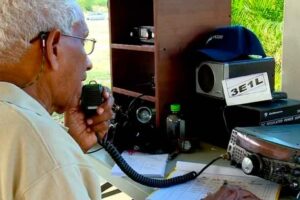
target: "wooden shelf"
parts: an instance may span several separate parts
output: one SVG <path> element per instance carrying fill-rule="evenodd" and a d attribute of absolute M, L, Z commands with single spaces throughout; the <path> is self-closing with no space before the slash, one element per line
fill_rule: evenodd
<path fill-rule="evenodd" d="M 130 50 L 135 51 L 153 52 L 155 51 L 154 45 L 140 45 L 124 44 L 119 44 L 113 43 L 112 45 L 111 43 L 111 48 L 116 49 Z"/>
<path fill-rule="evenodd" d="M 151 96 L 147 95 L 142 96 L 141 97 L 142 93 L 136 92 L 129 90 L 121 88 L 115 87 L 113 87 L 112 91 L 116 93 L 125 95 L 133 97 L 136 97 L 141 96 L 140 98 L 144 100 L 150 101 L 151 102 L 155 102 L 155 96 Z"/>
<path fill-rule="evenodd" d="M 194 89 L 194 60 L 188 58 L 192 47 L 205 35 L 217 27 L 224 26 L 230 24 L 231 0 L 225 0 L 161 0 L 109 0 L 110 39 L 111 61 L 112 86 L 113 90 L 119 97 L 115 99 L 117 104 L 126 105 L 126 100 L 128 96 L 134 98 L 144 94 L 148 94 L 140 98 L 154 104 L 155 110 L 155 126 L 158 128 L 164 128 L 165 120 L 168 114 L 170 104 L 176 102 L 182 104 L 182 106 L 192 110 L 193 106 L 190 97 L 195 93 Z M 153 26 L 155 35 L 155 45 L 134 43 L 134 39 L 130 37 L 130 31 L 139 26 Z M 153 82 L 154 87 L 142 85 L 147 82 Z"/>

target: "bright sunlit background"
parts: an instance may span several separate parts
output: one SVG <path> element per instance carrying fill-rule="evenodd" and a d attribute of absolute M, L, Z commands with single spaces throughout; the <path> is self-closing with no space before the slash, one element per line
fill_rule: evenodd
<path fill-rule="evenodd" d="M 95 80 L 103 85 L 110 87 L 110 58 L 109 43 L 108 24 L 107 13 L 104 15 L 105 19 L 86 20 L 88 26 L 90 31 L 89 38 L 95 38 L 97 42 L 96 43 L 95 47 L 94 52 L 90 55 L 89 56 L 93 64 L 93 69 L 88 72 L 88 76 L 86 82 L 88 82 L 91 80 Z"/>
<path fill-rule="evenodd" d="M 86 22 L 89 28 L 90 33 L 88 38 L 93 38 L 97 40 L 95 47 L 94 52 L 89 56 L 93 64 L 93 69 L 88 72 L 88 76 L 85 84 L 92 80 L 96 80 L 99 83 L 106 86 L 111 87 L 110 74 L 110 62 L 109 39 L 109 32 L 108 13 L 107 0 L 77 0 L 84 11 Z"/>

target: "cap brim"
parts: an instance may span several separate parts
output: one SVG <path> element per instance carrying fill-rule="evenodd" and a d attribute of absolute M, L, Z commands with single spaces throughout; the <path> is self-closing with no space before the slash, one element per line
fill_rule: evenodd
<path fill-rule="evenodd" d="M 240 56 L 239 53 L 235 52 L 231 52 L 227 51 L 212 49 L 198 49 L 197 51 L 205 55 L 215 61 L 229 61 L 234 59 Z"/>

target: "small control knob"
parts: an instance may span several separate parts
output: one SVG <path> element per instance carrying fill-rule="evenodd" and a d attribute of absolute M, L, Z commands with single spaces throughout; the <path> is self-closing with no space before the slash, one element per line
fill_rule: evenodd
<path fill-rule="evenodd" d="M 262 163 L 259 157 L 258 156 L 253 154 L 254 155 L 250 155 L 243 158 L 242 163 L 242 169 L 244 173 L 250 175 L 250 174 L 255 175 L 256 175 L 261 171 L 262 167 Z"/>
<path fill-rule="evenodd" d="M 299 185 L 298 181 L 294 180 L 293 180 L 290 185 L 290 188 L 294 189 L 298 189 Z"/>

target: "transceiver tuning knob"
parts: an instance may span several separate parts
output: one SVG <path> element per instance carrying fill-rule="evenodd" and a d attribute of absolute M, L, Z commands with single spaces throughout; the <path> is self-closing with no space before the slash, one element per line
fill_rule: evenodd
<path fill-rule="evenodd" d="M 252 155 L 247 156 L 243 158 L 242 163 L 242 169 L 244 173 L 250 175 L 250 174 L 254 175 L 258 175 L 262 168 L 262 163 L 260 157 L 257 155 L 252 154 Z"/>

